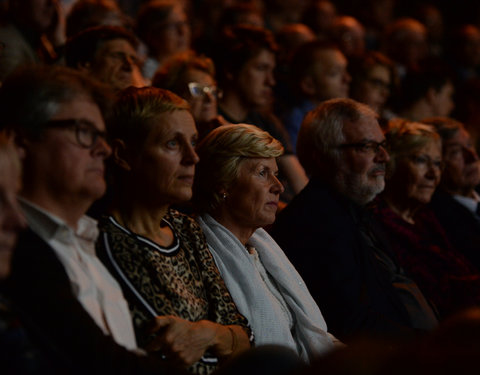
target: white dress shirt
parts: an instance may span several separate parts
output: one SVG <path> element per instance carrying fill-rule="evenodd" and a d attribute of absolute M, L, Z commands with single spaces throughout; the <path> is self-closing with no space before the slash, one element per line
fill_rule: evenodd
<path fill-rule="evenodd" d="M 465 207 L 475 215 L 477 215 L 476 211 L 478 205 L 480 201 L 480 197 L 474 190 L 473 194 L 473 198 L 468 197 L 459 195 L 453 195 L 453 198 L 458 202 Z"/>
<path fill-rule="evenodd" d="M 60 218 L 24 199 L 19 200 L 30 228 L 46 242 L 53 249 L 64 268 L 70 280 L 73 292 L 77 299 L 106 335 L 111 335 L 116 342 L 130 350 L 135 350 L 137 347 L 133 325 L 127 302 L 124 298 L 119 285 L 95 254 L 95 242 L 99 234 L 96 220 L 84 215 L 78 222 L 76 231 L 69 226 Z"/>

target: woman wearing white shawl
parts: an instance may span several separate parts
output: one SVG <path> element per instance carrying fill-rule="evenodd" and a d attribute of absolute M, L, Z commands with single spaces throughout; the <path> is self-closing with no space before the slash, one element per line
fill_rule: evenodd
<path fill-rule="evenodd" d="M 285 345 L 293 349 L 306 361 L 333 348 L 338 341 L 327 332 L 327 327 L 321 313 L 300 276 L 279 247 L 262 227 L 273 223 L 283 187 L 277 177 L 278 170 L 275 158 L 284 153 L 281 144 L 267 133 L 252 125 L 237 124 L 219 127 L 208 134 L 198 147 L 200 161 L 197 167 L 194 188 L 194 205 L 201 215 L 197 219 L 207 238 L 207 242 L 223 278 L 239 310 L 249 321 L 255 335 L 256 345 L 273 344 Z"/>

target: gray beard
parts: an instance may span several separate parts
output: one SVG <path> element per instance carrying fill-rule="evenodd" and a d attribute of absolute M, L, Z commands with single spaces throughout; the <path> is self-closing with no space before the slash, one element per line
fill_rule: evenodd
<path fill-rule="evenodd" d="M 380 193 L 384 190 L 385 183 L 383 176 L 378 176 L 376 184 L 370 183 L 372 184 L 365 183 L 361 175 L 357 174 L 347 174 L 340 172 L 334 176 L 334 186 L 337 190 L 339 192 L 346 197 L 359 205 L 364 206 L 370 202 Z"/>

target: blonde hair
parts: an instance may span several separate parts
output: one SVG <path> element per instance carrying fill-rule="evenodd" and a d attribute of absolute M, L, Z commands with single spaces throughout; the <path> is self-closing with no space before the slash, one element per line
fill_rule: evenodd
<path fill-rule="evenodd" d="M 385 135 L 387 141 L 390 160 L 387 164 L 387 175 L 390 176 L 394 173 L 399 158 L 406 155 L 410 154 L 416 150 L 423 147 L 431 142 L 441 142 L 441 138 L 433 126 L 417 122 L 410 121 L 403 119 L 393 119 L 388 123 L 388 127 Z"/>
<path fill-rule="evenodd" d="M 243 124 L 233 124 L 218 127 L 209 133 L 196 148 L 201 161 L 196 165 L 195 181 L 193 189 L 193 203 L 198 213 L 211 212 L 216 209 L 222 200 L 220 189 L 229 189 L 236 179 L 240 163 L 249 158 L 275 158 L 281 156 L 284 150 L 280 142 L 264 131 L 253 125 Z"/>
<path fill-rule="evenodd" d="M 189 106 L 187 102 L 175 94 L 167 90 L 153 87 L 146 87 L 140 88 L 130 87 L 122 91 L 113 109 L 113 114 L 111 120 L 108 124 L 108 130 L 111 138 L 117 138 L 123 140 L 127 146 L 140 150 L 151 130 L 153 124 L 152 120 L 156 119 L 160 115 L 178 110 L 189 110 Z"/>

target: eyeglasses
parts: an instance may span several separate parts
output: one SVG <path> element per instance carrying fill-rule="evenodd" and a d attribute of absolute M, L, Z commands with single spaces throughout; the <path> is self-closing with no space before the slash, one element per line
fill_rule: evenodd
<path fill-rule="evenodd" d="M 222 94 L 220 90 L 214 85 L 203 85 L 199 83 L 195 82 L 192 82 L 188 83 L 188 88 L 191 95 L 193 97 L 197 98 L 201 98 L 209 94 L 210 95 L 214 96 L 216 98 L 221 98 Z"/>
<path fill-rule="evenodd" d="M 427 155 L 409 155 L 407 156 L 414 164 L 423 169 L 427 169 L 434 168 L 441 171 L 444 169 L 444 164 L 442 160 L 433 160 Z"/>
<path fill-rule="evenodd" d="M 352 143 L 344 144 L 340 144 L 337 148 L 343 149 L 352 148 L 360 152 L 367 153 L 371 153 L 376 155 L 380 150 L 380 148 L 384 149 L 385 150 L 387 146 L 387 142 L 386 141 L 378 142 L 372 141 L 368 141 L 366 142 Z"/>
<path fill-rule="evenodd" d="M 48 121 L 45 125 L 45 127 L 52 128 L 61 128 L 70 129 L 75 131 L 76 141 L 81 147 L 89 149 L 93 148 L 96 144 L 99 138 L 103 139 L 107 144 L 107 136 L 106 132 L 100 131 L 90 122 L 86 120 L 76 119 L 67 119 L 65 120 L 54 120 Z"/>

